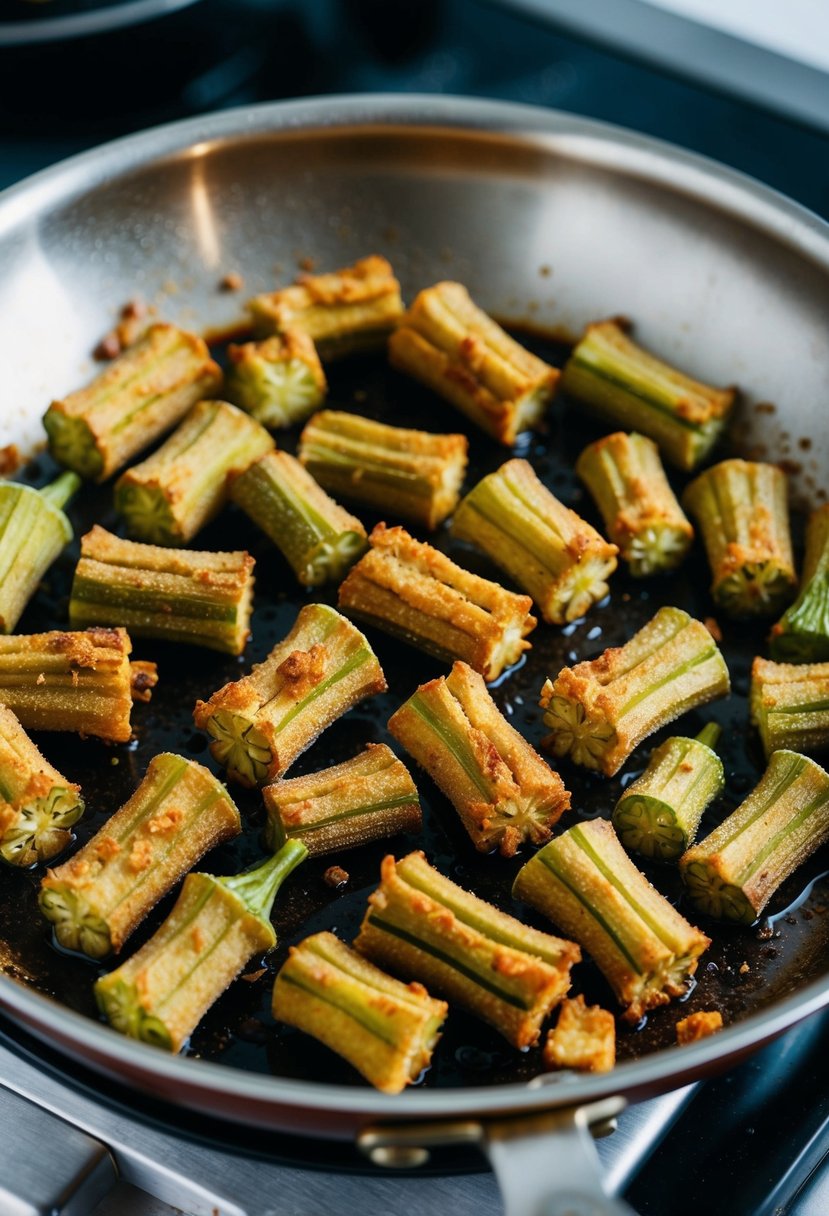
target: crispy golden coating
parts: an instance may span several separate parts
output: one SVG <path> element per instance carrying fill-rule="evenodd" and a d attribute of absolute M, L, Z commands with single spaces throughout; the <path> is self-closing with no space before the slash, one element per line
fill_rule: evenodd
<path fill-rule="evenodd" d="M 543 1062 L 547 1069 L 569 1069 L 592 1072 L 607 1072 L 615 1068 L 616 1040 L 615 1016 L 599 1006 L 586 1006 L 583 995 L 579 994 L 574 998 L 566 998 L 562 1001 L 556 1026 L 548 1032 L 543 1052 Z"/>
<path fill-rule="evenodd" d="M 71 840 L 71 826 L 82 816 L 84 804 L 80 796 L 80 786 L 67 780 L 45 758 L 23 729 L 13 712 L 0 704 L 0 856 L 8 863 L 25 867 L 47 860 L 62 850 Z"/>
<path fill-rule="evenodd" d="M 757 656 L 752 663 L 750 701 L 751 721 L 759 731 L 767 759 L 776 749 L 785 748 L 800 752 L 821 754 L 829 749 L 829 662 L 808 664 L 778 663 Z"/>
<path fill-rule="evenodd" d="M 676 1023 L 677 1045 L 682 1045 L 700 1040 L 718 1032 L 723 1026 L 723 1019 L 720 1011 L 699 1011 L 689 1015 Z"/>

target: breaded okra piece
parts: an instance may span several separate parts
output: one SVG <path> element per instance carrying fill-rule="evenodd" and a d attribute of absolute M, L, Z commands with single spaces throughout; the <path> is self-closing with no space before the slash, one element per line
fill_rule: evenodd
<path fill-rule="evenodd" d="M 536 625 L 529 596 L 518 595 L 460 567 L 430 545 L 417 541 L 401 527 L 388 528 L 379 523 L 370 534 L 371 549 L 351 570 L 339 589 L 339 606 L 350 614 L 442 659 L 465 661 L 488 680 L 494 680 L 504 669 L 516 662 L 531 645 L 525 639 Z"/>
<path fill-rule="evenodd" d="M 539 423 L 555 391 L 560 373 L 520 345 L 472 301 L 465 286 L 454 282 L 441 282 L 419 293 L 389 340 L 389 357 L 393 366 L 419 380 L 466 414 L 471 420 L 499 442 L 512 447 L 520 433 Z"/>
<path fill-rule="evenodd" d="M 77 627 L 117 622 L 127 628 L 132 635 L 192 644 L 231 654 L 241 654 L 250 634 L 254 559 L 244 551 L 220 553 L 170 549 L 121 539 L 97 525 L 81 539 L 81 556 L 75 571 L 69 605 L 70 622 Z"/>
<path fill-rule="evenodd" d="M 476 848 L 483 853 L 498 847 L 503 856 L 513 856 L 519 846 L 527 841 L 537 846 L 549 839 L 551 827 L 570 806 L 570 796 L 559 776 L 538 755 L 530 744 L 507 722 L 488 693 L 482 677 L 463 662 L 455 662 L 450 675 L 422 684 L 388 721 L 389 731 L 427 771 L 453 805 Z"/>
<path fill-rule="evenodd" d="M 51 404 L 44 418 L 51 454 L 58 462 L 86 478 L 102 482 L 179 421 L 195 402 L 215 392 L 221 384 L 222 374 L 201 338 L 166 323 L 152 325 L 142 338 L 112 362 L 89 386 Z"/>
<path fill-rule="evenodd" d="M 572 827 L 538 851 L 519 871 L 513 889 L 514 895 L 535 907 L 575 940 L 592 956 L 625 1009 L 623 1019 L 634 1024 L 649 1010 L 684 994 L 710 939 L 687 922 L 632 863 L 607 820 L 590 820 Z"/>
<path fill-rule="evenodd" d="M 73 472 L 66 472 L 40 491 L 19 483 L 0 482 L 0 633 L 8 633 L 14 628 L 40 580 L 73 536 L 72 527 L 62 508 L 81 485 L 80 479 Z"/>
<path fill-rule="evenodd" d="M 574 999 L 566 998 L 562 1001 L 556 1026 L 548 1032 L 543 1052 L 543 1062 L 547 1069 L 569 1069 L 593 1072 L 607 1072 L 615 1068 L 616 1046 L 616 1031 L 615 1018 L 609 1011 L 597 1006 L 586 1006 L 583 995 L 579 994 Z"/>
<path fill-rule="evenodd" d="M 139 540 L 161 545 L 176 546 L 186 544 L 227 502 L 229 474 L 242 472 L 275 446 L 272 437 L 257 421 L 234 406 L 222 401 L 200 401 L 190 412 L 164 444 L 147 459 L 122 473 L 115 487 L 115 509 L 124 519 L 130 535 Z"/>
<path fill-rule="evenodd" d="M 718 606 L 729 616 L 740 617 L 776 614 L 794 597 L 797 585 L 790 537 L 786 477 L 782 470 L 774 465 L 731 459 L 707 469 L 688 485 L 683 495 L 683 504 L 695 518 L 701 531 L 712 573 L 711 593 Z"/>
<path fill-rule="evenodd" d="M 403 312 L 400 288 L 389 262 L 381 256 L 371 255 L 339 271 L 318 275 L 302 274 L 293 285 L 275 292 L 256 296 L 248 303 L 257 335 L 261 337 L 300 330 L 312 339 L 322 359 L 327 360 L 360 351 L 372 350 L 382 346 Z"/>
<path fill-rule="evenodd" d="M 325 410 L 313 416 L 303 430 L 299 452 L 303 464 L 324 488 L 333 493 L 371 506 L 383 512 L 417 522 L 429 529 L 435 529 L 456 506 L 467 463 L 468 440 L 462 434 L 437 434 L 391 426 L 345 412 Z"/>
<path fill-rule="evenodd" d="M 683 561 L 693 540 L 693 528 L 681 508 L 666 477 L 657 445 L 645 436 L 621 431 L 604 437 L 585 448 L 577 460 L 576 471 L 589 490 L 601 513 L 609 536 L 618 547 L 633 576 L 644 577 L 674 569 Z"/>
<path fill-rule="evenodd" d="M 751 721 L 759 731 L 767 760 L 774 751 L 783 748 L 810 753 L 829 750 L 829 662 L 818 664 L 792 664 L 778 663 L 758 657 L 753 660 L 751 677 L 750 708 Z"/>
<path fill-rule="evenodd" d="M 568 756 L 576 763 L 613 776 L 638 744 L 650 734 L 690 710 L 730 692 L 728 668 L 708 628 L 679 608 L 664 607 L 622 647 L 608 649 L 595 659 L 562 669 L 554 681 L 546 680 L 539 701 L 551 734 L 543 743 L 558 757 Z"/>
<path fill-rule="evenodd" d="M 513 459 L 482 479 L 462 501 L 450 525 L 455 536 L 478 546 L 533 598 L 546 622 L 561 625 L 579 618 L 608 593 L 607 579 L 617 566 L 617 545 L 608 543 L 593 527 L 562 503 L 540 482 L 530 464 L 522 459 Z"/>
<path fill-rule="evenodd" d="M 154 756 L 141 783 L 129 799 L 74 856 L 54 870 L 49 870 L 41 885 L 39 903 L 45 918 L 52 923 L 58 943 L 97 959 L 118 950 L 153 907 L 208 850 L 236 836 L 241 828 L 239 813 L 223 785 L 202 765 L 169 752 Z"/>
<path fill-rule="evenodd" d="M 0 858 L 11 864 L 24 867 L 48 860 L 61 851 L 71 840 L 71 828 L 83 814 L 84 804 L 80 794 L 80 786 L 67 780 L 46 760 L 24 730 L 13 712 L 0 704 Z"/>
<path fill-rule="evenodd" d="M 345 850 L 402 832 L 419 832 L 423 825 L 417 789 L 406 767 L 385 744 L 368 744 L 361 754 L 343 763 L 301 777 L 277 780 L 263 789 L 267 817 L 266 840 L 270 848 L 277 848 L 288 839 L 300 839 L 312 856 Z"/>
<path fill-rule="evenodd" d="M 624 847 L 651 860 L 676 861 L 693 843 L 703 812 L 724 787 L 724 767 L 714 749 L 722 730 L 715 722 L 709 722 L 695 739 L 681 736 L 671 737 L 655 749 L 643 774 L 625 789 L 613 812 L 612 822 Z"/>
<path fill-rule="evenodd" d="M 420 983 L 405 984 L 392 978 L 329 933 L 321 931 L 292 948 L 274 983 L 272 1009 L 274 1017 L 313 1036 L 353 1065 L 373 1086 L 386 1093 L 399 1093 L 428 1067 L 449 1007 L 445 1002 L 433 999 Z"/>
<path fill-rule="evenodd" d="M 796 663 L 815 663 L 829 661 L 829 502 L 812 513 L 807 523 L 805 551 L 800 589 L 797 598 L 773 627 L 771 634 L 771 655 L 775 660 Z"/>
<path fill-rule="evenodd" d="M 334 579 L 339 580 L 368 547 L 365 529 L 362 523 L 334 501 L 292 455 L 280 450 L 268 453 L 237 477 L 231 478 L 230 497 L 266 534 L 283 554 L 303 586 L 316 586 Z"/>
<path fill-rule="evenodd" d="M 562 390 L 592 407 L 615 424 L 652 438 L 670 462 L 687 471 L 693 470 L 708 454 L 724 430 L 736 399 L 736 390 L 731 388 L 720 390 L 694 380 L 640 348 L 627 335 L 627 323 L 621 318 L 590 324 L 565 365 L 561 381 Z"/>
<path fill-rule="evenodd" d="M 749 925 L 755 921 L 781 883 L 829 838 L 829 774 L 814 761 L 795 752 L 781 749 L 772 753 L 762 779 L 745 801 L 703 840 L 690 849 L 680 860 L 680 871 L 689 900 L 698 912 L 717 919 Z"/>
<path fill-rule="evenodd" d="M 301 330 L 290 330 L 282 335 L 275 335 L 259 342 L 228 346 L 229 368 L 225 392 L 230 401 L 253 416 L 259 422 L 272 429 L 304 421 L 325 399 L 327 384 L 317 351 L 311 338 Z"/>
<path fill-rule="evenodd" d="M 270 918 L 275 897 L 284 880 L 308 854 L 300 842 L 292 841 L 263 863 L 238 875 L 218 877 L 201 872 L 188 873 L 173 909 L 154 935 L 129 959 L 94 984 L 97 1005 L 114 1029 L 128 1036 L 172 1052 L 179 1052 L 206 1012 L 252 958 L 275 947 L 276 937 Z"/>
<path fill-rule="evenodd" d="M 456 885 L 429 865 L 420 851 L 397 861 L 389 855 L 382 862 L 380 887 L 369 897 L 369 905 L 354 947 L 374 962 L 428 986 L 491 1025 L 519 1050 L 537 1043 L 542 1023 L 570 988 L 570 968 L 582 957 L 577 945 L 531 928 Z"/>
<path fill-rule="evenodd" d="M 387 689 L 386 681 L 378 661 L 364 635 L 335 609 L 321 603 L 303 606 L 288 636 L 274 647 L 265 661 L 254 666 L 250 674 L 219 689 L 206 701 L 196 701 L 194 723 L 211 736 L 210 750 L 215 760 L 226 769 L 230 777 L 249 787 L 266 783 L 285 772 L 291 764 L 331 724 L 361 700 Z"/>
<path fill-rule="evenodd" d="M 131 643 L 126 630 L 97 627 L 75 632 L 54 631 L 40 634 L 0 637 L 0 703 L 11 708 L 26 729 L 72 731 L 118 743 L 127 742 L 131 736 L 130 716 L 133 699 L 149 700 L 151 687 L 156 683 L 155 663 L 130 663 Z"/>

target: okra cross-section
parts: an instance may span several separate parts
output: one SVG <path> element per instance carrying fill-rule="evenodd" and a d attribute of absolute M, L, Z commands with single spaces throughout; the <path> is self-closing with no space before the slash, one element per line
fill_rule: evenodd
<path fill-rule="evenodd" d="M 614 775 L 641 740 L 684 713 L 730 692 L 729 672 L 714 639 L 704 625 L 676 607 L 664 607 L 622 647 L 609 649 L 595 659 L 562 669 L 554 681 L 548 679 L 543 686 L 540 701 L 550 734 L 544 742 L 554 755 L 569 758 L 580 765 Z"/>
<path fill-rule="evenodd" d="M 423 824 L 417 789 L 406 767 L 385 744 L 368 744 L 361 754 L 345 762 L 320 771 L 296 778 L 281 779 L 264 788 L 263 793 L 268 819 L 265 836 L 270 847 L 277 848 L 287 839 L 300 839 L 313 856 L 344 850 L 403 832 L 419 832 Z"/>
<path fill-rule="evenodd" d="M 197 701 L 194 711 L 194 723 L 211 736 L 210 750 L 215 760 L 227 770 L 229 776 L 246 786 L 262 785 L 285 772 L 290 765 L 328 726 L 358 702 L 387 688 L 381 667 L 364 635 L 336 610 L 320 603 L 302 608 L 289 635 L 275 646 L 265 661 L 254 666 L 250 674 L 219 689 L 207 702 Z"/>
<path fill-rule="evenodd" d="M 133 538 L 150 543 L 173 546 L 185 544 L 218 513 L 227 500 L 229 474 L 243 471 L 275 446 L 270 434 L 250 416 L 229 403 L 218 401 L 202 401 L 197 404 L 163 445 L 148 458 L 122 474 L 115 486 L 115 506 Z"/>
<path fill-rule="evenodd" d="M 397 862 L 389 855 L 382 863 L 381 884 L 371 896 L 355 947 L 375 963 L 422 983 L 496 1028 L 512 1045 L 520 1049 L 536 1043 L 544 1020 L 570 988 L 570 967 L 581 959 L 578 945 L 530 928 L 453 883 L 427 863 L 423 854 L 417 851 Z"/>
<path fill-rule="evenodd" d="M 230 497 L 268 536 L 283 554 L 303 586 L 316 586 L 328 581 L 341 578 L 368 546 L 364 525 L 332 499 L 296 459 L 288 453 L 277 451 L 267 454 L 231 482 Z"/>
<path fill-rule="evenodd" d="M 648 1010 L 683 995 L 710 940 L 681 916 L 632 863 L 607 820 L 591 820 L 574 826 L 549 843 L 522 867 L 515 881 L 513 893 L 547 916 L 557 927 L 575 939 L 595 960 L 624 1008 L 625 1021 L 636 1023 Z"/>
<path fill-rule="evenodd" d="M 531 595 L 546 622 L 564 624 L 582 616 L 608 593 L 607 577 L 617 568 L 617 549 L 574 512 L 565 506 L 541 483 L 527 460 L 515 459 L 503 464 L 498 471 L 483 478 L 462 501 L 452 521 L 452 534 L 479 547 L 523 589 Z"/>
<path fill-rule="evenodd" d="M 199 400 L 218 390 L 222 379 L 221 369 L 211 358 L 203 339 L 168 324 L 156 324 L 135 344 L 114 360 L 89 386 L 51 404 L 44 418 L 51 455 L 60 463 L 86 478 L 102 482 L 176 423 Z"/>
<path fill-rule="evenodd" d="M 721 462 L 699 475 L 684 491 L 683 504 L 695 518 L 701 531 L 712 573 L 711 593 L 718 606 L 731 617 L 744 617 L 776 614 L 795 596 L 796 582 L 789 527 L 786 475 L 774 465 L 734 459 Z"/>
<path fill-rule="evenodd" d="M 503 717 L 487 691 L 482 677 L 463 662 L 455 662 L 450 675 L 422 685 L 390 718 L 389 730 L 432 777 L 456 809 L 469 836 L 479 851 L 486 852 L 498 847 L 503 856 L 512 856 L 523 842 L 539 845 L 549 839 L 551 827 L 570 805 L 570 797 L 558 774 L 551 770 L 530 745 Z"/>
<path fill-rule="evenodd" d="M 287 876 L 307 855 L 302 843 L 292 841 L 263 863 L 239 875 L 218 877 L 204 873 L 188 873 L 173 909 L 155 934 L 129 959 L 95 983 L 95 996 L 100 1010 L 114 1028 L 125 1035 L 173 1052 L 179 1052 L 204 1015 L 252 958 L 275 947 L 277 938 L 270 919 L 275 896 Z"/>
<path fill-rule="evenodd" d="M 656 441 L 666 458 L 681 469 L 692 471 L 706 457 L 723 432 L 736 399 L 734 388 L 717 389 L 695 380 L 657 358 L 634 343 L 626 332 L 627 324 L 619 318 L 589 325 L 564 368 L 560 385 L 564 391 L 589 405 L 618 426 L 638 432 Z"/>
<path fill-rule="evenodd" d="M 325 410 L 313 416 L 303 430 L 300 447 L 300 459 L 319 483 L 332 493 L 367 504 L 387 514 L 415 521 L 430 529 L 436 528 L 456 506 L 466 467 L 468 442 L 462 434 L 437 434 L 391 426 L 345 412 Z"/>
<path fill-rule="evenodd" d="M 454 405 L 491 436 L 505 445 L 512 446 L 520 433 L 537 425 L 551 401 L 560 373 L 520 345 L 472 301 L 465 286 L 454 282 L 441 282 L 419 293 L 388 342 L 391 365 L 420 381 Z"/>
<path fill-rule="evenodd" d="M 134 635 L 196 645 L 231 654 L 241 654 L 249 636 L 252 603 L 254 559 L 244 551 L 220 553 L 177 550 L 120 539 L 96 524 L 81 540 L 81 556 L 74 574 L 69 607 L 70 622 L 77 627 L 116 622 Z"/>
<path fill-rule="evenodd" d="M 805 551 L 800 589 L 797 598 L 773 627 L 771 637 L 771 654 L 775 660 L 797 663 L 816 663 L 829 661 L 829 504 L 825 504 L 810 515 L 806 529 Z"/>
<path fill-rule="evenodd" d="M 444 554 L 425 543 L 417 541 L 401 527 L 388 528 L 379 523 L 370 535 L 371 548 L 351 570 L 339 590 L 339 606 L 356 617 L 445 660 L 461 659 L 490 681 L 519 659 L 531 644 L 524 639 L 536 625 L 530 597 L 511 593 L 499 585 L 459 567 Z"/>
<path fill-rule="evenodd" d="M 814 760 L 783 748 L 772 753 L 762 779 L 745 801 L 703 840 L 686 852 L 679 865 L 689 900 L 697 911 L 717 919 L 749 925 L 757 918 L 781 883 L 829 838 L 829 775 Z"/>
<path fill-rule="evenodd" d="M 817 664 L 793 664 L 777 663 L 757 657 L 752 664 L 750 699 L 751 720 L 760 733 L 767 759 L 777 749 L 784 748 L 811 753 L 829 750 L 829 662 Z"/>
<path fill-rule="evenodd" d="M 223 785 L 203 765 L 168 752 L 152 758 L 144 778 L 130 798 L 77 853 L 42 879 L 39 903 L 44 916 L 52 923 L 57 940 L 63 947 L 99 958 L 119 949 L 152 908 L 209 849 L 237 835 L 241 828 L 239 813 Z"/>
<path fill-rule="evenodd" d="M 313 340 L 300 330 L 290 330 L 283 335 L 275 335 L 262 341 L 228 346 L 229 368 L 226 389 L 228 399 L 251 415 L 262 424 L 272 429 L 303 421 L 323 402 L 327 389 L 326 379 Z"/>
<path fill-rule="evenodd" d="M 67 780 L 47 761 L 23 729 L 13 712 L 0 704 L 0 856 L 8 863 L 24 867 L 48 860 L 64 849 L 71 841 L 71 828 L 82 815 L 84 807 L 79 786 Z"/>
<path fill-rule="evenodd" d="M 385 1093 L 399 1093 L 429 1066 L 448 1008 L 445 1002 L 433 999 L 420 983 L 405 984 L 391 977 L 326 931 L 307 938 L 292 950 L 277 976 L 273 992 L 273 1016 L 316 1038 L 353 1065 L 372 1084 Z"/>
<path fill-rule="evenodd" d="M 72 527 L 62 508 L 80 486 L 80 479 L 73 472 L 64 472 L 50 485 L 39 491 L 23 484 L 8 482 L 0 483 L 0 633 L 8 633 L 14 628 L 40 580 L 73 536 Z"/>

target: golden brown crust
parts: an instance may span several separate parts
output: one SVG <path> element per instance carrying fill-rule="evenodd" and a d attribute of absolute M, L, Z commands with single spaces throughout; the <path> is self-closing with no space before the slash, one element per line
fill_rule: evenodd
<path fill-rule="evenodd" d="M 718 1011 L 699 1011 L 689 1015 L 676 1023 L 677 1044 L 682 1045 L 700 1040 L 718 1032 L 723 1026 L 722 1014 Z"/>

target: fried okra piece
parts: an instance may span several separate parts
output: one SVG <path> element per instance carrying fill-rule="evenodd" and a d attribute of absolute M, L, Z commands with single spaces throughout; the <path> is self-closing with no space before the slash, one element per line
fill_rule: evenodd
<path fill-rule="evenodd" d="M 417 789 L 406 767 L 385 744 L 368 744 L 361 754 L 343 763 L 297 778 L 281 779 L 264 788 L 263 793 L 267 815 L 266 838 L 269 847 L 276 848 L 289 839 L 300 839 L 313 856 L 345 850 L 402 832 L 421 832 L 422 818 Z"/>
<path fill-rule="evenodd" d="M 450 675 L 421 685 L 388 721 L 390 732 L 431 776 L 455 808 L 476 849 L 484 853 L 498 847 L 503 856 L 513 856 L 520 845 L 528 841 L 536 846 L 549 839 L 551 828 L 570 804 L 570 797 L 561 780 L 502 715 L 487 691 L 482 677 L 463 662 L 455 662 Z"/>
<path fill-rule="evenodd" d="M 391 426 L 345 412 L 325 410 L 313 416 L 303 430 L 299 452 L 302 463 L 327 491 L 418 523 L 432 531 L 455 509 L 466 467 L 468 442 L 462 434 L 433 434 L 423 431 Z"/>
<path fill-rule="evenodd" d="M 513 459 L 482 479 L 462 501 L 451 523 L 453 535 L 478 546 L 524 590 L 530 594 L 547 623 L 562 624 L 578 619 L 608 593 L 607 577 L 617 568 L 617 546 L 606 541 L 591 525 L 565 506 L 540 482 L 528 461 Z"/>
<path fill-rule="evenodd" d="M 252 342 L 228 347 L 229 368 L 226 389 L 228 399 L 270 429 L 289 426 L 305 420 L 325 399 L 327 384 L 317 351 L 311 338 L 301 330 L 289 330 L 283 334 L 271 336 L 260 342 Z"/>
<path fill-rule="evenodd" d="M 724 788 L 724 767 L 714 749 L 722 729 L 715 723 L 709 722 L 696 738 L 676 736 L 668 739 L 655 749 L 643 774 L 626 788 L 613 813 L 612 822 L 625 848 L 651 860 L 676 861 L 693 843 L 703 814 L 710 803 Z"/>
<path fill-rule="evenodd" d="M 699 958 L 711 941 L 685 920 L 634 865 L 622 847 L 611 825 L 606 820 L 591 820 L 574 826 L 539 850 L 519 871 L 512 894 L 532 905 L 583 947 L 599 966 L 624 1009 L 623 1019 L 634 1024 L 648 1011 L 684 994 L 697 968 Z"/>
<path fill-rule="evenodd" d="M 125 626 L 132 636 L 155 638 L 200 646 L 230 654 L 241 654 L 250 635 L 254 559 L 244 551 L 220 553 L 170 549 L 121 539 L 96 524 L 81 540 L 81 556 L 75 571 L 69 605 L 70 622 L 77 627 L 113 623 Z"/>
<path fill-rule="evenodd" d="M 210 734 L 210 752 L 231 778 L 248 787 L 264 784 L 285 772 L 291 764 L 331 724 L 361 700 L 387 689 L 386 682 L 378 661 L 364 635 L 335 609 L 321 603 L 303 606 L 288 636 L 274 647 L 265 661 L 254 666 L 250 674 L 217 690 L 207 702 L 197 701 L 194 711 L 195 725 Z"/>
<path fill-rule="evenodd" d="M 25 729 L 71 731 L 117 743 L 127 742 L 131 736 L 130 718 L 133 699 L 149 699 L 149 692 L 156 681 L 155 663 L 130 664 L 131 642 L 126 630 L 96 627 L 76 632 L 54 631 L 40 634 L 0 637 L 0 703 L 12 709 Z"/>
<path fill-rule="evenodd" d="M 825 504 L 810 515 L 807 525 L 805 552 L 800 590 L 796 600 L 772 628 L 771 651 L 773 659 L 793 663 L 816 663 L 829 662 L 829 504 Z"/>
<path fill-rule="evenodd" d="M 331 934 L 323 931 L 305 939 L 299 946 L 291 948 L 288 959 L 278 973 L 273 992 L 273 1016 L 313 1036 L 350 1063 L 375 1087 L 386 1093 L 399 1093 L 429 1067 L 448 1009 L 447 1003 L 432 998 L 420 983 L 405 984 L 389 976 Z"/>
<path fill-rule="evenodd" d="M 293 840 L 266 861 L 238 875 L 217 877 L 200 871 L 188 874 L 172 911 L 152 937 L 129 959 L 94 984 L 97 1005 L 112 1027 L 123 1034 L 172 1052 L 179 1052 L 204 1015 L 252 958 L 276 946 L 276 935 L 270 919 L 275 896 L 285 879 L 308 854 L 301 843 Z"/>
<path fill-rule="evenodd" d="M 591 1072 L 609 1072 L 615 1067 L 616 1049 L 616 1028 L 614 1015 L 599 1006 L 586 1006 L 583 995 L 579 994 L 574 998 L 566 998 L 562 1001 L 556 1026 L 548 1032 L 543 1052 L 543 1061 L 546 1069 L 568 1069 Z"/>
<path fill-rule="evenodd" d="M 111 817 L 82 849 L 42 879 L 39 900 L 41 911 L 54 928 L 56 939 L 62 947 L 99 959 L 120 948 L 153 907 L 208 850 L 236 836 L 242 828 L 239 813 L 223 785 L 202 765 L 169 752 L 154 756 L 141 783 L 122 808 Z"/>
<path fill-rule="evenodd" d="M 13 712 L 0 704 L 0 856 L 9 864 L 25 867 L 48 860 L 64 849 L 71 840 L 71 828 L 83 814 L 84 805 L 79 786 L 67 780 L 43 756 L 24 730 Z"/>
<path fill-rule="evenodd" d="M 352 615 L 444 660 L 461 659 L 492 681 L 504 670 L 518 660 L 531 644 L 525 640 L 537 623 L 530 614 L 531 598 L 509 592 L 501 586 L 461 568 L 432 546 L 416 540 L 401 527 L 388 528 L 378 523 L 369 537 L 371 548 L 351 570 L 339 589 L 339 606 Z"/>
<path fill-rule="evenodd" d="M 270 434 L 250 416 L 229 403 L 218 401 L 202 401 L 196 405 L 166 442 L 147 459 L 123 473 L 115 486 L 115 507 L 133 538 L 153 544 L 176 546 L 185 544 L 221 510 L 227 500 L 229 474 L 242 472 L 275 446 Z"/>
<path fill-rule="evenodd" d="M 829 775 L 814 761 L 795 752 L 782 749 L 772 753 L 764 776 L 746 800 L 703 840 L 690 849 L 680 860 L 680 871 L 689 900 L 698 912 L 716 919 L 752 925 L 782 882 L 829 838 Z"/>
<path fill-rule="evenodd" d="M 613 776 L 638 744 L 649 735 L 686 712 L 730 692 L 730 680 L 725 662 L 707 627 L 676 607 L 661 607 L 653 618 L 622 647 L 610 648 L 595 659 L 562 669 L 554 681 L 546 680 L 539 700 L 544 712 L 544 722 L 552 732 L 543 743 L 558 757 L 567 756 L 578 764 Z"/>
<path fill-rule="evenodd" d="M 728 615 L 736 618 L 776 614 L 796 595 L 796 581 L 789 526 L 786 477 L 782 470 L 773 465 L 734 459 L 725 461 L 706 470 L 688 485 L 683 495 L 683 504 L 695 518 L 702 534 L 712 573 L 711 593 L 718 606 Z"/>
<path fill-rule="evenodd" d="M 222 374 L 201 338 L 168 324 L 152 324 L 143 337 L 104 369 L 89 386 L 51 404 L 44 418 L 51 453 L 55 460 L 87 479 L 102 482 L 179 421 L 196 402 L 214 392 L 221 386 Z"/>
<path fill-rule="evenodd" d="M 285 452 L 269 452 L 231 482 L 230 497 L 266 534 L 283 554 L 303 586 L 310 587 L 332 580 L 339 580 L 368 547 L 364 525 L 326 494 L 295 457 Z"/>
<path fill-rule="evenodd" d="M 257 335 L 262 337 L 299 330 L 311 337 L 323 361 L 382 347 L 403 312 L 400 287 L 389 262 L 381 256 L 372 255 L 338 271 L 318 275 L 302 274 L 294 285 L 275 292 L 256 296 L 248 303 Z"/>
<path fill-rule="evenodd" d="M 62 508 L 79 488 L 82 481 L 73 472 L 66 472 L 40 491 L 19 483 L 0 482 L 0 633 L 8 633 L 14 628 L 40 580 L 73 536 L 72 527 Z"/>
<path fill-rule="evenodd" d="M 674 569 L 682 563 L 693 540 L 693 529 L 675 497 L 664 471 L 656 443 L 645 436 L 635 433 L 615 432 L 584 448 L 576 463 L 576 472 L 587 487 L 602 515 L 609 536 L 616 545 L 634 577 L 645 577 Z"/>
<path fill-rule="evenodd" d="M 409 979 L 416 979 L 494 1027 L 515 1047 L 521 1049 L 536 1043 L 544 1020 L 570 988 L 570 967 L 581 959 L 577 945 L 531 928 L 453 883 L 428 864 L 422 852 L 414 852 L 397 862 L 390 855 L 382 862 L 380 887 L 369 897 L 369 905 L 354 947 L 373 961 Z"/>
<path fill-rule="evenodd" d="M 671 463 L 686 471 L 694 470 L 709 453 L 723 432 L 736 399 L 736 389 L 717 389 L 692 379 L 639 347 L 627 336 L 627 324 L 622 318 L 590 324 L 571 354 L 562 374 L 561 387 L 567 393 L 592 407 L 604 417 L 621 427 L 635 431 L 654 440 Z"/>
<path fill-rule="evenodd" d="M 722 1014 L 718 1011 L 698 1011 L 677 1022 L 676 1028 L 677 1045 L 684 1045 L 708 1037 L 722 1029 L 723 1025 Z"/>
<path fill-rule="evenodd" d="M 829 747 L 829 662 L 817 664 L 793 664 L 777 663 L 757 657 L 752 664 L 750 700 L 751 721 L 759 731 L 767 759 L 775 751 L 782 748 L 809 753 L 826 751 Z"/>

